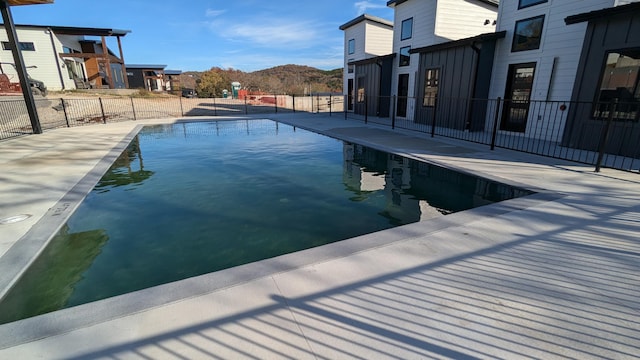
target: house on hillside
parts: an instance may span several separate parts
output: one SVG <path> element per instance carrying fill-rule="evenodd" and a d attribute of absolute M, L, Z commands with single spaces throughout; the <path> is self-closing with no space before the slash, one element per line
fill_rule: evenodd
<path fill-rule="evenodd" d="M 124 74 L 124 65 L 121 38 L 127 35 L 131 31 L 114 29 L 34 25 L 16 25 L 16 30 L 25 64 L 31 77 L 44 82 L 49 90 L 60 90 L 82 88 L 127 88 L 127 80 Z M 7 63 L 14 63 L 10 45 L 4 27 L 0 32 L 0 62 Z M 118 49 L 118 56 L 107 47 L 107 38 L 116 37 Z M 11 66 L 3 66 L 2 71 L 6 73 L 8 77 L 17 79 L 17 75 Z"/>
<path fill-rule="evenodd" d="M 347 95 L 347 110 L 353 112 L 356 98 L 355 89 L 355 69 L 357 61 L 367 61 L 374 59 L 372 63 L 376 63 L 376 58 L 382 55 L 387 55 L 392 53 L 393 32 L 393 22 L 374 16 L 364 14 L 340 26 L 339 29 L 344 31 L 344 46 L 343 89 L 345 95 Z M 368 89 L 367 93 L 375 94 L 378 96 L 390 96 L 390 88 L 388 89 Z M 369 75 L 372 77 L 380 77 L 383 70 L 374 67 L 375 75 Z M 388 74 L 390 82 L 391 71 L 390 64 L 383 67 Z M 360 91 L 365 92 L 364 79 L 360 79 Z M 369 81 L 370 86 L 381 83 L 382 82 L 378 81 Z"/>

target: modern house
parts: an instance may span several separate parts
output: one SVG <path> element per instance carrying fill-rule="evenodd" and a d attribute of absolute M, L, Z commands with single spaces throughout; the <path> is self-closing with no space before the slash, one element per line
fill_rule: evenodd
<path fill-rule="evenodd" d="M 127 80 L 124 74 L 124 64 L 121 39 L 131 31 L 114 29 L 34 25 L 16 25 L 16 30 L 24 59 L 29 75 L 33 78 L 44 82 L 49 90 L 58 90 L 82 88 L 127 88 Z M 0 63 L 13 63 L 10 44 L 3 28 L 0 32 Z M 118 49 L 118 56 L 108 48 L 106 39 L 116 37 Z M 1 69 L 11 78 L 17 78 L 15 71 L 11 65 L 5 64 Z"/>
<path fill-rule="evenodd" d="M 179 76 L 182 72 L 178 70 L 165 70 L 166 65 L 150 64 L 126 64 L 127 76 L 130 88 L 134 89 L 138 88 L 156 92 L 178 90 L 180 87 L 179 81 Z"/>
<path fill-rule="evenodd" d="M 344 61 L 343 88 L 347 97 L 347 107 L 349 111 L 353 111 L 355 102 L 355 64 L 359 61 L 367 61 L 378 57 L 382 55 L 387 55 L 392 53 L 393 32 L 393 22 L 370 15 L 364 14 L 338 27 L 344 31 Z M 379 95 L 383 94 L 390 95 L 389 90 L 371 89 L 372 93 Z M 372 81 L 371 84 L 380 84 L 380 81 Z M 371 61 L 375 64 L 375 59 Z M 389 78 L 391 75 L 389 70 Z"/>
<path fill-rule="evenodd" d="M 495 30 L 495 22 L 498 10 L 498 0 L 436 0 L 432 1 L 412 0 L 392 0 L 386 5 L 394 9 L 394 24 L 393 53 L 398 54 L 394 63 L 391 87 L 393 95 L 398 96 L 395 111 L 397 117 L 414 119 L 416 108 L 416 99 L 418 92 L 416 86 L 420 81 L 416 78 L 419 68 L 419 55 L 410 50 L 475 36 Z"/>

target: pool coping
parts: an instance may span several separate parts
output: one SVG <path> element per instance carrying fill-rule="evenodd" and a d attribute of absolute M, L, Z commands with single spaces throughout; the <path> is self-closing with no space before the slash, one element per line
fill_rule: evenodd
<path fill-rule="evenodd" d="M 149 288 L 57 311 L 5 324 L 0 327 L 0 349 L 67 332 L 80 328 L 225 289 L 268 276 L 386 246 L 402 241 L 406 241 L 489 217 L 525 209 L 549 201 L 556 200 L 566 195 L 513 182 L 499 177 L 458 168 L 394 149 L 347 136 L 338 138 L 329 131 L 307 128 L 295 125 L 302 129 L 344 141 L 355 143 L 476 176 L 537 192 L 531 195 L 508 200 L 428 220 L 381 231 L 297 252 Z M 0 299 L 4 296 L 37 257 L 103 175 L 144 125 L 138 125 L 126 135 L 70 190 L 0 259 Z M 290 125 L 285 121 L 271 120 Z"/>

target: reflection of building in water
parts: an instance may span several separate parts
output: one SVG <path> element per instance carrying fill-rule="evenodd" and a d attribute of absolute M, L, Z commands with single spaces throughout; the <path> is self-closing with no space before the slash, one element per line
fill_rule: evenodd
<path fill-rule="evenodd" d="M 355 144 L 345 143 L 343 148 L 344 162 L 343 180 L 349 189 L 358 195 L 356 199 L 361 201 L 383 191 L 386 200 L 384 208 L 380 214 L 388 218 L 395 224 L 406 224 L 443 215 L 440 211 L 431 207 L 427 201 L 404 191 L 411 188 L 411 173 L 410 160 L 400 156 L 386 153 Z"/>
<path fill-rule="evenodd" d="M 512 198 L 526 195 L 530 192 L 499 183 L 399 156 L 379 151 L 359 145 L 345 143 L 343 148 L 344 162 L 343 179 L 348 188 L 358 195 L 354 200 L 361 201 L 372 197 L 383 192 L 387 201 L 381 215 L 389 218 L 392 223 L 403 224 L 424 220 Z"/>

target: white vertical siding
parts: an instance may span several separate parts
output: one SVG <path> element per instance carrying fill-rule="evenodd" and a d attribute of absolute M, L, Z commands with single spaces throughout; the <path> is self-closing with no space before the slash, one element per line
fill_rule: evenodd
<path fill-rule="evenodd" d="M 364 59 L 366 55 L 365 52 L 366 26 L 365 22 L 361 22 L 344 30 L 344 56 L 343 79 L 343 94 L 347 94 L 347 89 L 348 79 L 353 79 L 355 74 L 354 73 L 348 74 L 348 62 Z M 348 43 L 350 39 L 355 39 L 355 50 L 353 54 L 348 54 Z"/>
<path fill-rule="evenodd" d="M 478 1 L 470 0 L 439 0 L 438 2 L 434 32 L 437 36 L 451 40 L 457 40 L 495 31 L 495 25 L 492 23 L 497 20 L 497 16 L 498 8 Z M 486 20 L 490 22 L 485 26 Z"/>
<path fill-rule="evenodd" d="M 55 58 L 57 51 L 52 48 L 50 35 L 47 32 L 47 28 L 17 28 L 17 35 L 20 42 L 34 42 L 35 51 L 22 51 L 22 53 L 26 66 L 37 66 L 37 68 L 27 69 L 29 75 L 33 78 L 44 82 L 48 89 L 53 90 L 61 90 L 62 86 L 60 80 L 59 70 L 56 63 Z M 11 51 L 0 48 L 0 62 L 5 62 L 14 63 L 13 57 Z M 4 70 L 17 81 L 17 75 L 11 66 L 3 66 Z M 0 30 L 0 41 L 8 41 L 5 29 L 2 27 Z"/>

